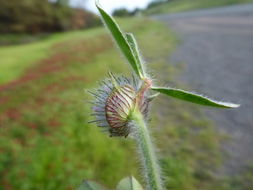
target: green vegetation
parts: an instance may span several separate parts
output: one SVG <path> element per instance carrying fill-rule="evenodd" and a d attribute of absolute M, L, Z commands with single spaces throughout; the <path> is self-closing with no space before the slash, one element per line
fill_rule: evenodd
<path fill-rule="evenodd" d="M 102 133 L 94 126 L 87 123 L 90 119 L 89 97 L 83 90 L 96 86 L 94 82 L 107 75 L 107 71 L 111 70 L 116 73 L 129 70 L 123 62 L 105 30 L 100 29 L 53 35 L 47 39 L 31 44 L 5 47 L 1 47 L 1 76 L 12 75 L 12 79 L 16 79 L 14 83 L 4 84 L 1 87 L 0 99 L 1 103 L 0 112 L 1 135 L 0 139 L 0 189 L 74 189 L 81 183 L 82 179 L 99 179 L 108 186 L 116 186 L 117 181 L 130 174 L 137 174 L 136 159 L 132 156 L 131 141 L 127 140 L 123 141 L 116 138 L 112 139 Z M 166 34 L 166 28 L 158 23 L 154 23 L 148 20 L 121 20 L 124 24 L 135 31 L 138 36 L 142 35 L 141 41 L 148 39 L 159 42 L 166 39 L 159 36 Z M 12 67 L 4 69 L 6 60 Z M 160 43 L 146 49 L 160 47 Z M 14 72 L 17 65 L 21 72 Z"/>
<path fill-rule="evenodd" d="M 89 30 L 57 34 L 31 44 L 1 47 L 0 52 L 1 61 L 0 66 L 1 83 L 0 90 L 0 190 L 9 189 L 18 189 L 23 190 L 38 189 L 49 190 L 54 189 L 65 190 L 76 189 L 84 178 L 96 180 L 110 188 L 115 187 L 119 180 L 132 174 L 139 180 L 137 164 L 138 160 L 133 156 L 132 139 L 124 139 L 110 138 L 101 132 L 93 125 L 86 123 L 91 120 L 89 104 L 90 96 L 83 91 L 98 85 L 93 81 L 98 81 L 106 76 L 108 71 L 129 73 L 129 68 L 123 62 L 107 33 L 103 28 Z M 219 144 L 222 137 L 216 133 L 211 125 L 194 106 L 176 101 L 159 98 L 155 103 L 152 115 L 154 115 L 151 125 L 155 136 L 159 138 L 159 145 L 161 157 L 161 165 L 166 176 L 165 181 L 167 186 L 177 190 L 203 189 L 208 190 L 216 189 L 229 190 L 233 182 L 216 180 L 212 172 L 221 162 Z M 119 20 L 120 25 L 127 26 L 124 30 L 133 31 L 136 36 L 145 57 L 150 62 L 149 66 L 156 70 L 160 68 L 159 77 L 174 86 L 173 77 L 180 69 L 167 64 L 167 57 L 177 43 L 174 34 L 170 31 L 163 24 L 142 18 L 133 20 Z M 236 182 L 236 190 L 240 190 L 250 185 L 241 186 L 246 181 L 240 178 Z M 248 183 L 252 179 L 252 175 L 249 170 L 246 174 Z"/>
<path fill-rule="evenodd" d="M 37 42 L 28 44 L 20 45 L 9 46 L 5 47 L 5 46 L 0 47 L 0 55 L 1 59 L 0 64 L 0 69 L 1 73 L 0 78 L 0 85 L 14 79 L 23 74 L 25 70 L 29 67 L 54 54 L 52 46 L 63 41 L 66 41 L 74 39 L 79 39 L 81 40 L 89 38 L 93 36 L 94 37 L 100 33 L 101 33 L 101 29 L 97 29 L 93 30 L 92 29 L 85 32 L 81 31 L 61 33 L 48 36 L 47 38 Z"/>
<path fill-rule="evenodd" d="M 146 14 L 149 14 L 170 13 L 180 12 L 193 10 L 200 9 L 212 8 L 222 6 L 231 5 L 248 3 L 253 2 L 253 0 L 216 0 L 218 1 L 212 0 L 193 0 L 195 1 L 187 0 L 170 0 L 170 1 L 158 4 L 156 4 L 153 6 L 152 6 L 143 12 Z"/>
<path fill-rule="evenodd" d="M 53 1 L 45 0 L 36 1 L 32 0 L 13 0 L 11 1 L 1 0 L 0 13 L 0 33 L 13 33 L 26 34 L 24 33 L 35 34 L 48 32 L 63 31 L 74 29 L 86 28 L 97 24 L 98 17 L 93 14 L 89 12 L 82 9 L 72 8 L 68 5 L 68 0 L 57 0 Z"/>

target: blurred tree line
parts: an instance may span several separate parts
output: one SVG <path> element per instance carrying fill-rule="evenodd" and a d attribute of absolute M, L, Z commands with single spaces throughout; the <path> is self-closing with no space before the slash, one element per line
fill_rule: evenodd
<path fill-rule="evenodd" d="M 0 0 L 0 33 L 29 33 L 33 34 L 47 32 L 63 31 L 67 30 L 85 28 L 100 24 L 100 22 L 96 15 L 82 9 L 72 8 L 68 6 L 68 0 L 57 0 L 53 1 L 43 0 Z"/>
<path fill-rule="evenodd" d="M 140 11 L 141 10 L 137 8 L 132 11 L 130 11 L 125 8 L 118 8 L 120 9 L 115 9 L 113 12 L 113 16 L 124 17 L 133 16 L 137 15 Z"/>
<path fill-rule="evenodd" d="M 150 2 L 148 6 L 147 5 L 147 9 L 155 7 L 164 3 L 175 1 L 177 0 L 155 0 L 151 2 Z"/>

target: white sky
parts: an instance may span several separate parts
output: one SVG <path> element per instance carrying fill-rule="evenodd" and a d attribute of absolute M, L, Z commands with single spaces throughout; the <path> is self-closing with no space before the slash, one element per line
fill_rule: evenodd
<path fill-rule="evenodd" d="M 148 3 L 152 1 L 153 0 L 100 0 L 100 3 L 101 5 L 106 11 L 111 12 L 116 8 L 126 8 L 130 10 L 132 10 L 138 7 L 138 8 L 142 8 L 146 7 Z M 95 0 L 70 0 L 71 5 L 75 7 L 85 7 L 89 10 L 96 12 L 95 4 Z"/>

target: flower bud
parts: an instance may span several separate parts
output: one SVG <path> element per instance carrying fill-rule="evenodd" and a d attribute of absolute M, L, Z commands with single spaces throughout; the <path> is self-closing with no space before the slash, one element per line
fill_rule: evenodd
<path fill-rule="evenodd" d="M 103 127 L 107 128 L 109 132 L 111 137 L 118 136 L 123 136 L 127 137 L 132 130 L 129 124 L 131 121 L 131 115 L 135 109 L 139 109 L 145 118 L 147 117 L 148 109 L 148 102 L 146 96 L 146 91 L 151 86 L 147 86 L 146 82 L 142 83 L 144 84 L 140 86 L 135 78 L 131 81 L 124 77 L 115 77 L 111 74 L 111 78 L 104 81 L 100 88 L 95 93 L 91 93 L 95 96 L 95 100 L 93 108 L 94 113 L 93 114 L 96 118 L 95 122 L 99 127 Z"/>

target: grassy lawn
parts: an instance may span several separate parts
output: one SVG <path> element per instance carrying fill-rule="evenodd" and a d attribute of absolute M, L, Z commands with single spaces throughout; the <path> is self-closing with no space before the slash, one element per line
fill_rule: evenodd
<path fill-rule="evenodd" d="M 35 189 L 52 190 L 71 190 L 76 188 L 84 178 L 95 180 L 112 189 L 120 179 L 132 174 L 141 181 L 139 174 L 138 160 L 134 155 L 134 146 L 131 139 L 110 138 L 93 125 L 87 123 L 91 119 L 90 112 L 90 106 L 88 102 L 91 98 L 84 90 L 96 87 L 99 81 L 107 76 L 108 71 L 130 75 L 130 69 L 118 53 L 105 29 L 99 28 L 91 30 L 52 35 L 46 39 L 30 44 L 4 47 L 0 47 L 0 55 L 1 59 L 0 68 L 1 83 L 0 88 L 0 190 L 12 189 L 27 190 Z M 195 106 L 161 97 L 154 102 L 151 125 L 160 151 L 161 163 L 165 177 L 165 183 L 167 188 L 178 190 L 205 189 L 231 189 L 229 183 L 215 179 L 213 171 L 221 162 L 221 158 L 219 146 L 222 136 L 216 133 L 209 121 L 205 119 L 200 110 Z M 144 56 L 152 69 L 150 73 L 157 76 L 162 82 L 173 86 L 177 85 L 172 76 L 181 70 L 167 64 L 168 56 L 176 45 L 175 35 L 162 24 L 142 18 L 119 20 L 120 24 L 128 31 L 135 32 Z"/>
<path fill-rule="evenodd" d="M 192 0 L 194 1 L 188 0 L 176 0 L 165 3 L 164 3 L 160 5 L 156 6 L 145 11 L 145 14 L 149 14 L 150 15 L 154 14 L 167 13 L 171 13 L 187 11 L 193 10 L 200 9 L 212 8 L 217 7 L 229 5 L 241 4 L 253 2 L 253 0 L 216 0 L 218 1 L 212 0 Z"/>

